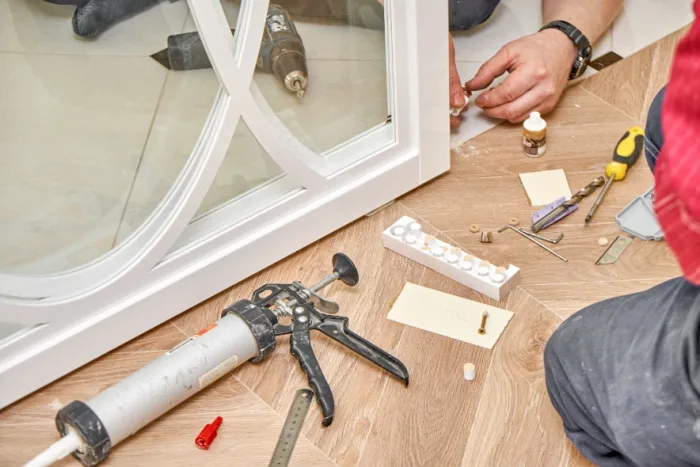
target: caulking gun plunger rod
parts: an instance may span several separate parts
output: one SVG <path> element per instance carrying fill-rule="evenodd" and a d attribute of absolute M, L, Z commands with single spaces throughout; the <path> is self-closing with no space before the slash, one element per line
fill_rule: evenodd
<path fill-rule="evenodd" d="M 235 305 L 226 310 L 221 318 L 209 329 L 187 339 L 146 366 L 99 394 L 88 402 L 74 401 L 62 408 L 56 415 L 56 426 L 63 437 L 24 466 L 37 467 L 49 465 L 72 453 L 84 466 L 95 466 L 108 457 L 113 447 L 151 422 L 243 363 L 262 358 L 258 337 L 251 331 L 254 327 L 236 312 L 229 312 Z M 333 257 L 334 272 L 306 290 L 299 290 L 298 295 L 303 298 L 310 298 L 313 294 L 337 280 L 352 286 L 360 280 L 355 267 L 346 255 L 338 254 Z M 284 305 L 283 311 L 287 311 L 298 302 L 295 298 Z"/>

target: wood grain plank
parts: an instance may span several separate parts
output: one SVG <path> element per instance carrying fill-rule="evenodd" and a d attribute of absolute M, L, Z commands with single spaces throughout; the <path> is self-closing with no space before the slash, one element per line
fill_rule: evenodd
<path fill-rule="evenodd" d="M 641 123 L 645 123 L 650 104 L 658 92 L 668 81 L 672 62 L 677 44 L 691 26 L 686 26 L 631 56 L 605 69 L 582 83 L 582 87 L 625 113 Z"/>
<path fill-rule="evenodd" d="M 385 466 L 456 465 L 460 462 L 481 392 L 481 388 L 488 368 L 492 352 L 486 349 L 427 332 L 416 328 L 406 327 L 397 354 L 407 365 L 411 374 L 411 384 L 407 389 L 392 385 L 386 386 L 370 436 L 360 461 L 361 466 Z M 503 307 L 505 303 L 498 303 L 427 269 L 420 285 L 477 301 Z M 463 365 L 468 362 L 475 363 L 477 370 L 477 380 L 465 381 L 463 377 Z"/>
<path fill-rule="evenodd" d="M 567 318 L 578 311 L 594 303 L 611 298 L 643 291 L 655 286 L 667 279 L 656 279 L 654 280 L 643 280 L 609 281 L 584 284 L 570 284 L 570 286 L 563 286 L 559 284 L 525 286 L 523 289 L 563 319 Z"/>
<path fill-rule="evenodd" d="M 186 339 L 188 336 L 170 322 L 166 322 L 157 327 L 126 343 L 114 350 L 114 352 L 120 352 L 159 351 L 164 352 L 169 350 L 180 342 Z"/>
<path fill-rule="evenodd" d="M 601 115 L 603 124 L 577 124 L 573 115 L 555 112 L 548 120 L 551 143 L 550 151 L 543 157 L 535 159 L 524 156 L 520 151 L 520 129 L 502 125 L 468 142 L 476 148 L 490 148 L 488 154 L 482 153 L 467 158 L 454 157 L 452 171 L 446 175 L 401 198 L 399 202 L 451 237 L 454 231 L 467 231 L 471 224 L 477 223 L 483 228 L 494 230 L 504 225 L 510 217 L 517 216 L 525 226 L 536 209 L 531 206 L 518 177 L 519 173 L 561 168 L 565 170 L 572 192 L 576 192 L 596 177 L 604 174 L 605 166 L 609 163 L 613 149 L 620 137 L 630 126 L 638 123 L 584 90 L 574 88 L 565 99 L 571 109 L 578 105 L 581 115 Z M 625 181 L 614 185 L 593 220 L 594 224 L 614 222 L 614 216 L 636 196 L 646 191 L 654 182 L 644 160 L 631 169 Z M 582 225 L 586 213 L 595 198 L 591 197 L 583 201 L 578 212 L 560 222 L 557 226 Z"/>
<path fill-rule="evenodd" d="M 431 185 L 429 190 L 400 199 L 400 203 L 427 220 L 438 229 L 450 236 L 455 232 L 468 231 L 471 224 L 477 223 L 484 229 L 495 230 L 505 225 L 510 217 L 517 216 L 524 227 L 529 227 L 532 213 L 540 208 L 530 206 L 528 198 L 517 175 L 510 176 L 471 179 L 467 182 L 462 179 L 445 177 L 440 184 Z M 650 172 L 641 167 L 633 167 L 625 180 L 613 185 L 594 217 L 591 225 L 615 223 L 614 217 L 635 197 L 647 191 L 654 183 Z M 564 169 L 573 194 L 603 173 L 578 171 L 574 167 Z M 592 196 L 584 199 L 581 203 L 578 211 L 557 223 L 556 228 L 563 226 L 583 226 L 585 216 L 593 203 L 598 192 Z"/>
<path fill-rule="evenodd" d="M 465 143 L 459 148 L 453 150 L 451 172 L 442 178 L 456 178 L 463 181 L 480 177 L 511 176 L 519 173 L 564 168 L 568 171 L 596 171 L 602 174 L 611 157 L 612 150 L 622 134 L 631 126 L 640 123 L 578 86 L 568 89 L 559 103 L 555 111 L 545 117 L 548 123 L 547 152 L 543 157 L 533 159 L 522 154 L 522 126 L 504 123 L 485 133 Z M 441 179 L 433 183 L 442 183 Z M 647 165 L 641 161 L 640 166 Z M 420 189 L 421 194 L 427 190 Z"/>
<path fill-rule="evenodd" d="M 528 199 L 517 176 L 469 179 L 445 178 L 423 191 L 399 201 L 438 228 L 463 248 L 496 264 L 512 264 L 521 268 L 522 285 L 597 282 L 613 280 L 672 278 L 680 273 L 674 257 L 665 243 L 647 242 L 636 239 L 617 263 L 609 266 L 596 266 L 595 263 L 604 250 L 596 242 L 603 236 L 611 240 L 622 234 L 613 217 L 636 196 L 646 191 L 652 183 L 651 173 L 636 166 L 629 174 L 625 181 L 614 184 L 590 225 L 582 223 L 595 197 L 584 199 L 578 211 L 543 232 L 546 236 L 561 232 L 566 235 L 559 245 L 548 245 L 568 259 L 568 263 L 563 262 L 534 244 L 510 231 L 495 235 L 492 244 L 480 244 L 479 235 L 469 232 L 469 226 L 473 223 L 479 224 L 483 230 L 494 231 L 506 224 L 510 216 L 517 216 L 525 228 L 529 225 L 527 221 L 535 209 L 529 206 Z M 572 172 L 567 169 L 567 177 L 574 192 L 591 181 L 598 173 Z"/>
<path fill-rule="evenodd" d="M 484 383 L 483 394 L 475 418 L 462 463 L 462 467 L 485 466 L 567 466 L 571 459 L 571 447 L 564 435 L 561 420 L 549 401 L 545 388 L 543 358 L 545 343 L 560 323 L 559 319 L 522 290 L 517 290 L 510 298 L 508 307 L 516 313 L 494 351 L 493 359 Z"/>

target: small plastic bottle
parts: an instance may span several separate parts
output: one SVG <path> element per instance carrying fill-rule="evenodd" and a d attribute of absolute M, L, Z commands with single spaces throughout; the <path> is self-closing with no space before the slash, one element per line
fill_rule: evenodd
<path fill-rule="evenodd" d="M 542 156 L 546 151 L 546 134 L 547 124 L 544 119 L 542 119 L 539 112 L 532 112 L 527 120 L 523 124 L 523 152 L 528 156 L 534 158 Z"/>

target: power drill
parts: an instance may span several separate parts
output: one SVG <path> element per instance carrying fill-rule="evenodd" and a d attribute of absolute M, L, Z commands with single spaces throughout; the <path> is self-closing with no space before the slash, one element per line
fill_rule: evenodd
<path fill-rule="evenodd" d="M 289 91 L 294 92 L 300 98 L 304 97 L 308 82 L 308 75 L 304 45 L 290 16 L 286 10 L 278 5 L 270 5 L 268 11 L 258 60 L 256 68 L 263 71 L 274 73 L 279 80 Z M 198 31 L 168 36 L 168 47 L 152 55 L 153 58 L 167 68 L 173 70 L 189 70 L 210 68 L 211 65 Z"/>

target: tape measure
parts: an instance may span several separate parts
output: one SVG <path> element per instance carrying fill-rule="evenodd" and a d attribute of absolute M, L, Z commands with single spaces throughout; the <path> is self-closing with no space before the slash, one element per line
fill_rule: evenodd
<path fill-rule="evenodd" d="M 628 237 L 617 237 L 615 241 L 611 244 L 605 252 L 598 260 L 595 265 L 604 265 L 613 264 L 617 261 L 627 248 L 631 244 L 633 239 Z"/>
<path fill-rule="evenodd" d="M 268 467 L 287 467 L 291 459 L 292 453 L 314 396 L 314 393 L 308 389 L 301 389 L 296 392 L 294 399 L 290 408 L 272 457 Z"/>

